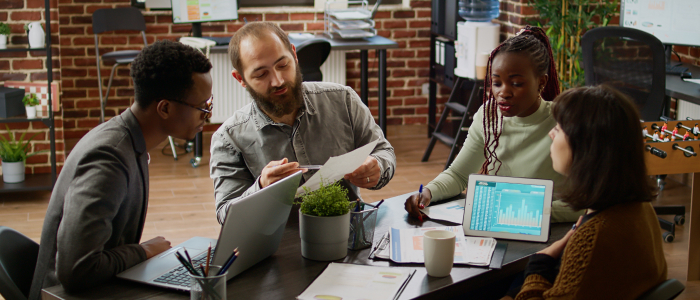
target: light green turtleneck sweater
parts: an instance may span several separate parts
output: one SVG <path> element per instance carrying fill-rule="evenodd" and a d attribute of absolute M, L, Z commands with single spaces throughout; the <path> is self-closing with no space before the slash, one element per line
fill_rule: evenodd
<path fill-rule="evenodd" d="M 496 154 L 502 163 L 497 175 L 504 176 L 549 179 L 554 181 L 555 188 L 562 180 L 562 176 L 553 170 L 550 154 L 550 146 L 552 142 L 548 135 L 549 131 L 556 126 L 556 122 L 551 115 L 552 102 L 541 100 L 538 110 L 530 116 L 524 117 L 503 117 L 502 132 L 499 141 L 499 145 L 496 149 Z M 449 168 L 440 174 L 426 186 L 432 194 L 432 202 L 452 197 L 464 191 L 467 187 L 469 174 L 478 173 L 485 160 L 484 155 L 483 105 L 475 115 L 466 140 L 461 150 Z M 556 200 L 552 202 L 552 222 L 561 222 L 576 221 L 583 211 L 577 212 L 571 210 L 563 202 Z M 495 175 L 495 169 L 488 174 Z"/>

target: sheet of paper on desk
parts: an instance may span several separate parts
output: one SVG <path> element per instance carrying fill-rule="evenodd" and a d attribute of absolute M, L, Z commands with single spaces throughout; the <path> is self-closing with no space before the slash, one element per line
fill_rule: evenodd
<path fill-rule="evenodd" d="M 437 205 L 432 205 L 420 210 L 424 213 L 429 216 L 430 219 L 435 219 L 444 220 L 455 223 L 459 224 L 463 223 L 465 200 L 467 199 L 459 199 Z"/>
<path fill-rule="evenodd" d="M 416 271 L 412 268 L 384 267 L 338 263 L 330 263 L 327 267 L 302 294 L 297 297 L 297 299 L 311 300 L 324 299 L 355 299 L 384 300 L 395 299 L 405 285 Z"/>
<path fill-rule="evenodd" d="M 374 149 L 379 140 L 376 140 L 361 147 L 343 155 L 335 156 L 328 159 L 320 170 L 319 170 L 297 190 L 296 197 L 298 197 L 305 194 L 304 187 L 307 187 L 310 191 L 314 191 L 320 187 L 321 179 L 322 177 L 324 184 L 331 184 L 343 178 L 345 174 L 351 173 L 361 166 L 365 160 Z"/>
<path fill-rule="evenodd" d="M 456 235 L 456 243 L 454 261 L 455 264 L 465 264 L 479 266 L 487 266 L 490 264 L 497 242 L 494 238 L 474 237 L 465 237 L 461 226 L 450 226 L 448 227 L 416 228 L 410 229 L 401 229 L 391 228 L 390 239 L 390 256 L 392 261 L 399 263 L 424 263 L 423 246 L 423 232 L 431 230 L 445 230 L 454 232 Z"/>
<path fill-rule="evenodd" d="M 700 84 L 700 79 L 682 79 L 687 82 L 691 82 L 696 84 Z"/>

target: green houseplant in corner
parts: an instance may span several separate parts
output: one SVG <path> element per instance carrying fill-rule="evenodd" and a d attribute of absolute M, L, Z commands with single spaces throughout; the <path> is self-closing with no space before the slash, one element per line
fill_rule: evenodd
<path fill-rule="evenodd" d="M 7 43 L 8 37 L 11 32 L 11 30 L 8 24 L 1 22 L 0 23 L 0 49 L 5 49 L 7 45 Z"/>
<path fill-rule="evenodd" d="M 28 119 L 31 119 L 36 118 L 36 106 L 40 104 L 39 100 L 34 93 L 29 93 L 31 94 L 26 94 L 22 100 L 22 101 L 25 106 L 26 114 Z"/>
<path fill-rule="evenodd" d="M 27 154 L 29 147 L 29 143 L 38 133 L 31 137 L 25 141 L 24 139 L 26 132 L 22 133 L 19 139 L 15 139 L 14 134 L 10 131 L 9 126 L 6 125 L 9 138 L 0 135 L 0 158 L 2 161 L 3 181 L 7 183 L 16 183 L 24 181 L 25 175 L 25 170 L 24 166 L 27 158 L 39 153 L 43 151 Z"/>
<path fill-rule="evenodd" d="M 346 189 L 338 182 L 325 185 L 321 182 L 319 190 L 310 191 L 305 188 L 306 194 L 302 196 L 302 200 L 299 212 L 299 220 L 302 256 L 309 259 L 320 261 L 329 261 L 344 258 L 347 254 L 347 246 L 349 234 L 351 201 L 349 202 Z"/>

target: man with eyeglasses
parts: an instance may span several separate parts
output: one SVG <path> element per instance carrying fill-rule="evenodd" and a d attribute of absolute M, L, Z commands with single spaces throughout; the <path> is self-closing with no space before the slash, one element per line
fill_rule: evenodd
<path fill-rule="evenodd" d="M 393 176 L 396 162 L 393 148 L 386 139 L 367 108 L 352 88 L 334 83 L 318 82 L 303 82 L 294 47 L 283 30 L 272 22 L 251 22 L 237 31 L 229 44 L 229 53 L 234 69 L 232 74 L 250 94 L 254 101 L 236 112 L 213 134 L 211 148 L 210 174 L 214 182 L 218 221 L 223 223 L 229 205 L 299 170 L 300 165 L 323 165 L 330 157 L 344 154 L 379 139 L 374 149 L 359 168 L 346 176 L 342 182 L 348 189 L 352 201 L 359 192 L 359 188 L 379 189 L 386 185 Z M 307 181 L 315 171 L 310 170 L 302 176 Z"/>
<path fill-rule="evenodd" d="M 135 103 L 120 114 L 93 129 L 81 139 L 70 153 L 54 187 L 43 225 L 39 254 L 29 299 L 39 299 L 42 288 L 62 284 L 66 291 L 73 292 L 90 288 L 143 261 L 170 248 L 170 242 L 160 236 L 141 242 L 148 201 L 148 174 L 149 150 L 153 149 L 169 136 L 191 140 L 202 128 L 212 111 L 212 80 L 209 72 L 212 66 L 206 57 L 193 47 L 170 41 L 158 41 L 142 50 L 130 66 L 135 92 Z"/>

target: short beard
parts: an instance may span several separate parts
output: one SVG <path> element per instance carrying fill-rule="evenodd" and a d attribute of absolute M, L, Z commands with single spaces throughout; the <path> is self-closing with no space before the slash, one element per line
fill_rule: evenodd
<path fill-rule="evenodd" d="M 289 114 L 302 107 L 303 102 L 302 89 L 302 75 L 297 63 L 296 70 L 295 81 L 286 83 L 282 87 L 276 88 L 272 88 L 264 95 L 253 90 L 249 84 L 246 84 L 246 88 L 258 107 L 262 109 L 264 112 L 272 117 L 279 118 Z M 272 93 L 286 87 L 290 91 L 280 96 L 273 96 Z M 271 98 L 276 97 L 276 99 Z"/>

